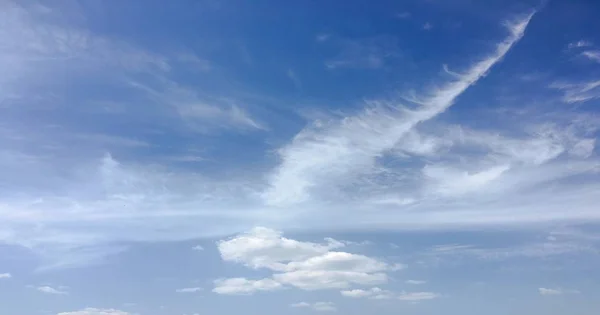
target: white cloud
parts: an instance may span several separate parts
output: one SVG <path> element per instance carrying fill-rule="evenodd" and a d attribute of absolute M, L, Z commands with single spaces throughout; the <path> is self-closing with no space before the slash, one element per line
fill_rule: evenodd
<path fill-rule="evenodd" d="M 306 290 L 316 290 L 327 289 L 346 288 L 353 284 L 362 285 L 373 285 L 387 282 L 388 279 L 386 273 L 369 273 L 350 271 L 322 270 L 298 270 L 273 275 L 274 279 L 282 283 L 287 284 Z"/>
<path fill-rule="evenodd" d="M 192 247 L 192 250 L 199 251 L 203 251 L 204 249 L 204 247 L 200 245 L 195 245 L 197 246 Z"/>
<path fill-rule="evenodd" d="M 573 103 L 584 102 L 599 98 L 600 98 L 600 80 L 590 80 L 592 81 L 573 83 L 553 83 L 549 87 L 560 90 L 564 92 L 563 101 L 567 103 Z"/>
<path fill-rule="evenodd" d="M 441 295 L 431 292 L 407 292 L 403 291 L 399 293 L 381 289 L 377 287 L 375 287 L 367 290 L 359 289 L 341 291 L 341 294 L 346 297 L 355 298 L 366 298 L 378 300 L 386 299 L 398 299 L 402 301 L 416 301 L 429 300 L 437 298 Z"/>
<path fill-rule="evenodd" d="M 0 279 L 5 279 L 12 278 L 12 275 L 9 273 L 1 273 L 0 275 Z"/>
<path fill-rule="evenodd" d="M 265 268 L 275 271 L 272 277 L 278 284 L 291 286 L 306 290 L 345 288 L 353 284 L 364 285 L 373 285 L 387 282 L 387 276 L 386 272 L 401 269 L 403 265 L 395 264 L 390 264 L 367 256 L 331 250 L 345 246 L 343 242 L 332 239 L 326 239 L 327 243 L 320 244 L 309 242 L 303 242 L 286 238 L 278 231 L 260 227 L 227 240 L 219 241 L 217 244 L 223 260 L 237 262 L 252 268 Z"/>
<path fill-rule="evenodd" d="M 523 35 L 531 15 L 507 25 L 511 35 L 498 45 L 494 53 L 474 65 L 456 80 L 430 92 L 428 96 L 418 101 L 424 105 L 419 109 L 411 110 L 395 105 L 387 105 L 376 103 L 356 116 L 347 117 L 340 121 L 333 121 L 327 124 L 316 124 L 301 131 L 291 143 L 278 150 L 283 163 L 271 175 L 270 186 L 262 195 L 267 204 L 278 206 L 292 205 L 308 200 L 314 192 L 327 187 L 335 188 L 341 184 L 351 182 L 356 176 L 370 172 L 377 166 L 377 160 L 395 147 L 398 141 L 419 124 L 435 117 L 449 108 L 459 95 L 485 75 L 510 49 Z"/>
<path fill-rule="evenodd" d="M 563 291 L 559 289 L 540 288 L 539 288 L 538 290 L 541 295 L 562 295 L 563 293 Z"/>
<path fill-rule="evenodd" d="M 579 40 L 579 41 L 571 43 L 569 43 L 568 48 L 570 49 L 577 48 L 588 47 L 593 46 L 593 43 L 589 41 L 583 40 Z"/>
<path fill-rule="evenodd" d="M 297 241 L 283 237 L 282 232 L 262 227 L 256 227 L 246 233 L 238 235 L 230 239 L 217 242 L 217 246 L 223 260 L 241 263 L 252 268 L 267 268 L 275 270 L 286 270 L 286 264 L 293 261 L 300 261 L 320 255 L 326 254 L 329 250 L 345 246 L 340 242 L 330 239 L 328 243 L 323 244 Z"/>
<path fill-rule="evenodd" d="M 124 311 L 113 309 L 109 309 L 89 308 L 85 308 L 85 309 L 77 311 L 65 312 L 58 313 L 57 315 L 134 315 L 134 314 Z"/>
<path fill-rule="evenodd" d="M 215 286 L 213 290 L 216 294 L 235 295 L 247 295 L 252 294 L 259 291 L 269 291 L 278 290 L 283 288 L 281 284 L 271 279 L 251 280 L 244 278 L 230 278 L 228 279 L 221 279 L 215 280 Z"/>
<path fill-rule="evenodd" d="M 177 294 L 178 293 L 194 293 L 202 291 L 203 289 L 199 287 L 188 287 L 190 288 L 186 288 L 176 289 Z"/>
<path fill-rule="evenodd" d="M 424 284 L 428 282 L 421 280 L 408 280 L 404 282 L 408 284 L 419 285 Z"/>
<path fill-rule="evenodd" d="M 37 291 L 48 294 L 61 295 L 67 295 L 70 294 L 66 291 L 60 288 L 54 288 L 50 286 L 40 286 L 36 288 Z"/>
<path fill-rule="evenodd" d="M 366 298 L 373 299 L 377 300 L 390 299 L 394 298 L 394 293 L 390 291 L 381 289 L 377 287 L 366 290 L 361 289 L 345 290 L 341 291 L 342 296 L 353 298 Z"/>
<path fill-rule="evenodd" d="M 299 302 L 297 303 L 291 304 L 290 307 L 297 308 L 310 308 L 316 311 L 324 311 L 326 312 L 337 311 L 337 309 L 334 303 L 330 302 L 316 302 L 312 304 L 305 302 Z"/>
<path fill-rule="evenodd" d="M 403 292 L 399 295 L 398 299 L 399 299 L 403 301 L 414 301 L 412 302 L 434 299 L 440 297 L 440 295 L 436 293 L 430 292 Z"/>
<path fill-rule="evenodd" d="M 316 311 L 324 311 L 326 312 L 337 311 L 337 308 L 336 308 L 334 303 L 330 302 L 317 302 L 313 304 L 313 309 Z"/>
<path fill-rule="evenodd" d="M 600 63 L 600 50 L 589 50 L 587 51 L 582 52 L 582 53 L 583 56 L 593 61 Z"/>

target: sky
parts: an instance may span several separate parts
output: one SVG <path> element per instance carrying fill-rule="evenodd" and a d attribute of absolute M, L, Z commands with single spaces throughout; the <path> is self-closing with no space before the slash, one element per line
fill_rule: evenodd
<path fill-rule="evenodd" d="M 594 315 L 600 307 L 600 162 L 597 146 L 600 124 L 600 2 L 588 0 L 458 0 L 350 1 L 200 0 L 58 1 L 0 0 L 0 315 L 222 315 L 329 314 Z"/>

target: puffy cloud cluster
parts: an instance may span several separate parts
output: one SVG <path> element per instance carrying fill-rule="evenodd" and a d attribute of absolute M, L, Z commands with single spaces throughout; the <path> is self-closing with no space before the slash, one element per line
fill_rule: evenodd
<path fill-rule="evenodd" d="M 242 264 L 253 269 L 267 269 L 275 272 L 271 277 L 260 280 L 250 280 L 243 278 L 222 279 L 215 281 L 215 287 L 214 292 L 224 294 L 248 294 L 257 291 L 266 291 L 280 289 L 287 285 L 305 290 L 334 289 L 347 288 L 353 285 L 368 286 L 384 283 L 388 280 L 387 272 L 402 269 L 402 264 L 392 264 L 367 256 L 334 250 L 345 246 L 345 243 L 332 239 L 326 239 L 325 243 L 304 242 L 286 238 L 278 231 L 261 227 L 257 227 L 244 234 L 238 235 L 230 239 L 221 241 L 217 244 L 223 260 Z"/>

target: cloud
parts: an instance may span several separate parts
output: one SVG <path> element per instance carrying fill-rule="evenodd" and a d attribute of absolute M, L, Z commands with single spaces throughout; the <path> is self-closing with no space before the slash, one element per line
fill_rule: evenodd
<path fill-rule="evenodd" d="M 283 237 L 281 232 L 265 228 L 259 227 L 229 239 L 220 241 L 217 244 L 223 260 L 240 263 L 250 268 L 256 269 L 265 268 L 273 271 L 272 280 L 279 285 L 287 285 L 306 290 L 313 290 L 345 288 L 353 284 L 366 285 L 373 285 L 387 282 L 387 272 L 403 268 L 398 264 L 390 264 L 367 256 L 332 250 L 346 245 L 342 242 L 330 238 L 323 244 L 293 240 Z M 270 282 L 275 287 L 274 283 Z"/>
<path fill-rule="evenodd" d="M 593 43 L 589 41 L 583 40 L 579 40 L 579 41 L 571 43 L 569 43 L 568 47 L 569 49 L 578 48 L 588 47 L 593 46 Z"/>
<path fill-rule="evenodd" d="M 325 64 L 326 68 L 331 70 L 342 69 L 380 69 L 384 67 L 389 60 L 397 56 L 399 51 L 396 38 L 389 36 L 380 36 L 356 40 L 340 40 L 336 42 L 339 46 L 341 50 L 339 54 L 333 58 L 326 61 Z"/>
<path fill-rule="evenodd" d="M 286 143 L 276 150 L 277 165 L 255 164 L 253 158 L 264 158 L 263 145 L 248 147 L 251 159 L 222 159 L 232 138 L 207 139 L 215 130 L 242 131 L 269 129 L 257 119 L 243 101 L 204 93 L 202 89 L 176 79 L 188 67 L 180 64 L 179 52 L 168 53 L 168 46 L 160 54 L 86 31 L 65 29 L 66 22 L 44 29 L 48 21 L 16 5 L 0 14 L 16 27 L 3 28 L 0 32 L 27 30 L 23 41 L 13 34 L 9 59 L 2 59 L 3 77 L 21 96 L 34 97 L 77 94 L 53 90 L 56 73 L 67 72 L 68 91 L 79 91 L 76 84 L 113 84 L 128 97 L 96 100 L 111 109 L 112 121 L 127 125 L 111 135 L 89 131 L 83 136 L 76 136 L 80 130 L 40 124 L 20 125 L 8 119 L 0 124 L 0 186 L 9 188 L 3 191 L 0 204 L 0 242 L 26 247 L 39 256 L 42 268 L 62 268 L 102 262 L 136 242 L 177 241 L 231 235 L 260 224 L 283 230 L 312 230 L 335 227 L 339 229 L 455 229 L 465 226 L 518 225 L 566 220 L 594 220 L 600 217 L 593 205 L 598 203 L 596 175 L 599 166 L 595 152 L 594 115 L 573 118 L 587 127 L 557 125 L 536 121 L 500 121 L 497 128 L 469 129 L 464 120 L 459 127 L 445 125 L 438 121 L 467 88 L 479 82 L 523 35 L 530 17 L 509 25 L 510 34 L 492 53 L 477 60 L 444 84 L 425 89 L 405 105 L 403 101 L 370 100 L 360 112 L 319 117 L 287 142 L 282 137 L 290 133 L 275 131 L 276 143 Z M 354 253 L 341 241 L 301 242 L 285 238 L 273 230 L 250 232 L 245 241 L 239 234 L 232 243 L 225 240 L 219 250 L 224 260 L 269 273 L 266 277 L 284 287 L 311 289 L 382 285 L 395 267 L 381 259 Z M 198 146 L 217 147 L 215 155 L 203 154 L 207 162 L 192 166 L 165 164 L 152 155 L 188 145 L 188 140 Z M 81 118 L 78 111 L 89 107 L 78 106 L 54 112 L 56 117 L 75 117 L 79 126 L 97 121 L 97 116 Z M 43 100 L 36 104 L 85 104 L 85 100 Z M 24 56 L 37 61 L 28 63 L 4 61 Z M 557 117 L 549 115 L 530 115 L 531 120 Z M 324 45 L 345 45 L 332 37 Z M 564 244 L 554 252 L 573 250 Z M 38 83 L 46 88 L 30 92 Z M 100 82 L 86 82 L 84 78 L 96 78 Z M 212 75 L 219 69 L 215 66 L 208 70 Z M 89 127 L 100 130 L 105 123 Z M 185 159 L 187 151 L 175 156 Z M 36 44 L 23 47 L 23 42 Z"/>
<path fill-rule="evenodd" d="M 217 246 L 223 260 L 241 263 L 251 268 L 265 268 L 282 271 L 287 269 L 287 263 L 295 261 L 302 261 L 309 258 L 328 253 L 332 249 L 343 247 L 343 243 L 331 239 L 326 243 L 323 244 L 297 241 L 283 237 L 282 232 L 262 227 L 256 227 L 251 230 L 243 234 L 238 235 L 230 239 L 217 242 Z"/>
<path fill-rule="evenodd" d="M 59 313 L 56 315 L 134 315 L 134 314 L 127 312 L 115 309 L 108 309 L 90 308 L 86 308 L 78 311 L 64 312 Z"/>
<path fill-rule="evenodd" d="M 9 273 L 1 273 L 0 275 L 0 279 L 7 279 L 12 278 L 12 275 Z"/>
<path fill-rule="evenodd" d="M 402 12 L 397 14 L 394 16 L 400 19 L 407 19 L 411 17 L 411 13 L 409 12 Z"/>
<path fill-rule="evenodd" d="M 424 284 L 428 282 L 421 280 L 408 280 L 404 282 L 408 284 L 419 285 Z"/>
<path fill-rule="evenodd" d="M 600 50 L 589 50 L 587 51 L 582 52 L 582 53 L 583 56 L 593 61 L 600 63 Z"/>
<path fill-rule="evenodd" d="M 423 29 L 426 30 L 430 30 L 434 27 L 433 26 L 431 23 L 427 22 L 423 25 Z"/>
<path fill-rule="evenodd" d="M 346 297 L 355 298 L 367 298 L 377 300 L 397 299 L 403 301 L 413 301 L 413 302 L 438 298 L 440 295 L 436 293 L 430 292 L 407 292 L 403 291 L 399 293 L 381 289 L 377 287 L 366 290 L 360 289 L 341 291 L 341 294 Z"/>
<path fill-rule="evenodd" d="M 324 33 L 322 34 L 318 34 L 316 37 L 316 41 L 319 42 L 324 42 L 330 39 L 331 38 L 331 34 Z"/>
<path fill-rule="evenodd" d="M 508 245 L 503 247 L 479 247 L 472 245 L 463 245 L 455 244 L 435 246 L 421 255 L 421 259 L 425 259 L 429 257 L 435 260 L 445 257 L 452 257 L 456 258 L 465 257 L 471 260 L 474 258 L 484 261 L 504 261 L 510 259 L 520 258 L 533 259 L 541 259 L 548 260 L 553 257 L 570 256 L 577 254 L 596 254 L 600 253 L 598 246 L 598 240 L 595 235 L 575 230 L 557 230 L 551 232 L 549 237 L 543 240 L 527 241 L 521 243 Z"/>
<path fill-rule="evenodd" d="M 366 290 L 361 289 L 345 290 L 341 291 L 342 296 L 352 298 L 366 298 L 378 300 L 386 299 L 390 299 L 394 298 L 394 293 L 390 291 L 381 289 L 377 287 Z"/>
<path fill-rule="evenodd" d="M 233 295 L 247 295 L 252 294 L 258 291 L 270 291 L 279 290 L 283 288 L 281 284 L 271 279 L 251 280 L 244 278 L 230 278 L 228 279 L 221 279 L 215 280 L 215 286 L 212 291 L 218 294 Z"/>
<path fill-rule="evenodd" d="M 301 90 L 302 88 L 302 84 L 300 80 L 300 79 L 296 73 L 296 72 L 291 69 L 288 69 L 286 73 L 288 77 L 293 83 L 296 88 L 297 89 Z"/>
<path fill-rule="evenodd" d="M 177 294 L 178 293 L 194 293 L 202 291 L 203 289 L 199 287 L 188 287 L 190 288 L 186 288 L 176 289 Z"/>
<path fill-rule="evenodd" d="M 316 302 L 312 304 L 305 302 L 300 302 L 292 304 L 291 303 L 290 307 L 297 308 L 310 308 L 316 311 L 329 312 L 337 311 L 337 309 L 334 303 L 330 302 Z"/>
<path fill-rule="evenodd" d="M 354 176 L 372 171 L 377 165 L 377 160 L 395 147 L 397 142 L 419 124 L 435 117 L 449 108 L 464 91 L 484 76 L 498 62 L 523 35 L 532 15 L 506 25 L 511 35 L 506 40 L 497 45 L 495 52 L 475 64 L 456 80 L 430 92 L 428 96 L 420 100 L 422 107 L 413 111 L 396 105 L 375 104 L 354 117 L 347 117 L 340 121 L 333 121 L 327 124 L 316 124 L 306 128 L 294 137 L 293 141 L 278 151 L 282 162 L 271 176 L 270 187 L 262 194 L 265 202 L 271 205 L 288 206 L 308 200 L 315 187 L 335 186 L 352 180 Z"/>
<path fill-rule="evenodd" d="M 204 249 L 204 247 L 200 245 L 195 245 L 197 246 L 192 247 L 192 250 L 197 251 L 203 251 Z"/>
<path fill-rule="evenodd" d="M 40 286 L 36 288 L 37 291 L 48 294 L 59 295 L 66 295 L 70 294 L 68 292 L 64 290 L 59 288 L 55 288 L 48 286 Z"/>
<path fill-rule="evenodd" d="M 440 297 L 440 295 L 432 292 L 402 292 L 398 298 L 399 299 L 403 301 L 411 301 L 415 302 L 419 301 L 428 300 L 434 299 Z"/>
<path fill-rule="evenodd" d="M 550 87 L 564 92 L 563 101 L 567 103 L 573 103 L 584 102 L 595 99 L 600 98 L 600 80 L 592 80 L 592 81 L 573 83 L 554 83 L 550 85 Z"/>
<path fill-rule="evenodd" d="M 541 295 L 561 295 L 564 293 L 559 289 L 558 289 L 540 288 L 538 289 Z"/>

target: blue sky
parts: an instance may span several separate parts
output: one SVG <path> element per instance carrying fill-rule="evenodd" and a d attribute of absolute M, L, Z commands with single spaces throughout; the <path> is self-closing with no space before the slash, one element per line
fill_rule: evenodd
<path fill-rule="evenodd" d="M 109 315 L 294 314 L 336 313 L 351 314 L 596 314 L 600 306 L 600 183 L 597 141 L 600 124 L 600 5 L 594 1 L 476 1 L 468 0 L 342 1 L 205 0 L 201 1 L 1 1 L 0 9 L 0 315 Z"/>

